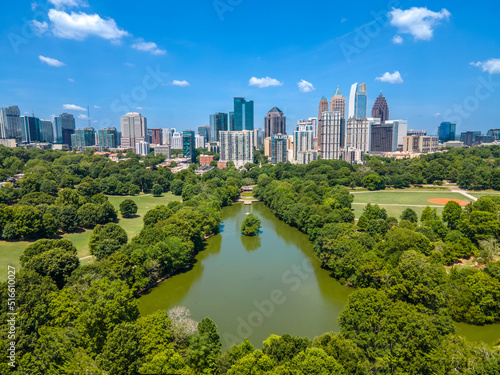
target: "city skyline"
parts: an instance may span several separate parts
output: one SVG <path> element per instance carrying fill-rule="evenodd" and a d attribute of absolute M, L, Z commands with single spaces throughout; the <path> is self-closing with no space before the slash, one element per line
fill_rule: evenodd
<path fill-rule="evenodd" d="M 9 58 L 3 61 L 3 80 L 5 89 L 0 95 L 0 107 L 18 105 L 24 114 L 33 114 L 42 119 L 52 119 L 54 115 L 69 111 L 75 116 L 78 128 L 87 127 L 86 106 L 90 106 L 91 125 L 97 129 L 118 126 L 123 113 L 138 111 L 147 116 L 152 127 L 185 129 L 208 125 L 208 114 L 231 111 L 233 96 L 248 97 L 255 101 L 255 127 L 263 127 L 263 119 L 270 107 L 277 106 L 287 115 L 289 134 L 298 120 L 315 116 L 319 99 L 323 96 L 330 98 L 339 84 L 342 92 L 348 93 L 352 82 L 367 82 L 369 109 L 382 89 L 391 107 L 391 117 L 408 119 L 410 126 L 436 134 L 438 125 L 444 121 L 457 122 L 457 131 L 495 129 L 498 112 L 495 106 L 500 94 L 492 82 L 498 81 L 500 49 L 496 42 L 499 33 L 493 19 L 498 4 L 486 4 L 479 11 L 451 1 L 416 4 L 406 1 L 395 4 L 364 2 L 353 4 L 325 4 L 321 12 L 336 14 L 331 25 L 319 25 L 315 31 L 291 30 L 284 23 L 298 23 L 305 17 L 316 18 L 319 14 L 316 4 L 290 4 L 284 16 L 268 29 L 229 37 L 227 31 L 237 26 L 244 28 L 252 22 L 263 2 L 257 0 L 251 4 L 242 3 L 221 14 L 210 2 L 191 9 L 188 3 L 168 4 L 169 15 L 188 11 L 197 19 L 197 26 L 187 31 L 175 17 L 164 29 L 162 6 L 157 4 L 154 13 L 147 3 L 133 14 L 96 1 L 83 2 L 43 2 L 30 4 L 14 3 L 8 14 L 1 15 L 4 41 L 0 49 Z M 68 21 L 78 18 L 84 25 L 92 16 L 99 21 L 92 27 L 80 27 Z M 420 62 L 429 60 L 437 51 L 448 59 L 432 59 L 432 68 Z M 137 26 L 137 16 L 147 17 L 151 21 Z M 283 9 L 277 4 L 265 4 L 269 11 Z M 457 52 L 454 46 L 458 43 L 467 45 L 466 49 Z M 474 21 L 476 12 L 481 12 L 482 23 Z M 377 32 L 366 33 L 368 24 Z M 189 106 L 197 102 L 196 111 Z M 481 98 L 475 95 L 478 86 Z M 121 8 L 127 9 L 127 0 Z"/>

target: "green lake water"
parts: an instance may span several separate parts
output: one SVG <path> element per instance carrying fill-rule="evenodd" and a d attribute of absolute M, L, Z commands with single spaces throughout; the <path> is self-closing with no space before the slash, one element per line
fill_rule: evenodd
<path fill-rule="evenodd" d="M 206 249 L 197 255 L 194 267 L 190 270 L 166 280 L 138 300 L 141 315 L 149 314 L 159 309 L 168 309 L 179 305 L 189 307 L 193 319 L 199 321 L 208 316 L 217 324 L 224 350 L 234 343 L 239 343 L 246 337 L 258 348 L 269 335 L 287 333 L 311 338 L 329 331 L 339 331 L 337 319 L 354 289 L 344 286 L 329 276 L 329 272 L 321 268 L 312 246 L 306 235 L 278 220 L 262 202 L 249 205 L 236 204 L 223 209 L 221 233 L 208 239 Z M 460 331 L 472 341 L 482 340 L 493 344 L 500 336 L 500 325 L 480 327 L 458 324 Z M 240 228 L 245 216 L 252 211 L 262 219 L 262 229 L 259 237 L 246 237 L 241 235 Z"/>

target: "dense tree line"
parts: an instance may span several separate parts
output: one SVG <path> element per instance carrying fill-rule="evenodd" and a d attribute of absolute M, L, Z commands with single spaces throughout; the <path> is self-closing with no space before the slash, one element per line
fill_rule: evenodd
<path fill-rule="evenodd" d="M 3 220 L 16 217 L 10 210 L 26 207 L 42 212 L 40 228 L 45 228 L 42 215 L 51 214 L 58 223 L 81 223 L 79 214 L 86 218 L 88 227 L 94 228 L 88 246 L 96 261 L 80 266 L 75 247 L 66 239 L 41 239 L 28 246 L 21 257 L 22 268 L 16 276 L 17 331 L 16 344 L 17 369 L 10 368 L 4 355 L 0 361 L 0 373 L 35 374 L 277 374 L 498 374 L 500 370 L 500 352 L 483 344 L 470 343 L 456 334 L 452 319 L 480 324 L 497 321 L 500 314 L 500 265 L 492 260 L 498 253 L 498 204 L 495 199 L 484 198 L 464 209 L 451 203 L 446 206 L 441 219 L 432 209 L 425 209 L 421 217 L 407 209 L 400 218 L 387 217 L 386 211 L 375 205 L 367 206 L 357 224 L 351 208 L 353 198 L 346 186 L 362 186 L 364 177 L 377 174 L 381 181 L 371 177 L 364 181 L 378 189 L 391 174 L 384 174 L 378 166 L 369 167 L 351 166 L 341 161 L 318 161 L 307 166 L 277 165 L 247 165 L 246 170 L 238 172 L 235 168 L 217 169 L 198 177 L 194 172 L 196 164 L 174 176 L 167 170 L 146 169 L 158 161 L 151 156 L 141 159 L 130 152 L 128 160 L 116 164 L 90 153 L 79 154 L 34 150 L 5 150 L 0 147 L 0 165 L 10 158 L 4 177 L 23 171 L 25 176 L 19 185 L 0 188 L 2 198 L 11 197 L 2 206 L 3 233 L 9 225 Z M 140 317 L 135 296 L 164 277 L 191 266 L 193 256 L 204 248 L 204 240 L 219 230 L 221 209 L 239 196 L 241 186 L 258 183 L 256 192 L 280 219 L 308 234 L 323 265 L 340 281 L 357 287 L 339 318 L 340 332 L 324 334 L 314 339 L 272 334 L 257 350 L 247 339 L 223 353 L 216 324 L 207 318 L 199 322 L 191 320 L 188 309 L 179 307 Z M 109 203 L 101 186 L 104 179 L 113 177 L 110 184 L 126 195 L 132 185 L 143 191 L 150 191 L 156 183 L 184 200 L 154 207 L 143 218 L 144 226 L 139 235 L 130 240 L 123 228 L 109 220 L 98 221 L 100 208 Z M 483 269 L 453 267 L 448 274 L 444 267 L 463 257 L 476 257 L 485 265 Z M 489 156 L 470 155 L 468 150 L 464 157 L 490 164 Z M 135 208 L 127 201 L 120 209 L 133 216 Z M 2 302 L 8 299 L 8 283 L 1 283 Z M 8 305 L 0 305 L 0 319 L 7 320 Z M 3 325 L 0 332 L 5 338 L 7 327 Z M 383 166 L 395 161 L 380 159 Z M 32 225 L 18 225 L 24 231 Z"/>

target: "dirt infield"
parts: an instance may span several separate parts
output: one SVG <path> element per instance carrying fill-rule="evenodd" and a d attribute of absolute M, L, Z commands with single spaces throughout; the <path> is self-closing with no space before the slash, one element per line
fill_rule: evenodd
<path fill-rule="evenodd" d="M 434 198 L 436 199 L 429 199 L 428 202 L 433 203 L 445 205 L 447 202 L 452 201 L 458 202 L 460 206 L 465 206 L 469 204 L 469 202 L 464 201 L 456 199 Z"/>

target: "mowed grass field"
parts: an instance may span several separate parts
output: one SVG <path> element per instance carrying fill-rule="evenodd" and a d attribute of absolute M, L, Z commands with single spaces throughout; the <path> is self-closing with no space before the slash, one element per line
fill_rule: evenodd
<path fill-rule="evenodd" d="M 118 211 L 120 203 L 126 199 L 131 199 L 137 203 L 138 207 L 138 211 L 135 217 L 127 219 L 122 218 L 118 213 L 118 223 L 127 233 L 129 240 L 140 232 L 143 226 L 143 216 L 151 209 L 158 205 L 166 205 L 172 201 L 180 201 L 181 197 L 170 193 L 164 193 L 162 197 L 153 197 L 153 195 L 142 195 L 130 197 L 116 196 L 109 196 L 109 200 Z M 19 258 L 22 254 L 25 248 L 33 242 L 21 241 L 14 242 L 0 241 L 0 263 L 6 272 L 0 272 L 0 282 L 5 281 L 7 274 L 6 270 L 8 265 L 16 267 L 16 270 L 20 268 Z M 62 237 L 71 241 L 77 249 L 79 258 L 83 258 L 90 255 L 88 245 L 92 230 L 81 231 L 62 235 Z M 81 264 L 85 264 L 92 259 L 88 258 L 81 261 Z"/>
<path fill-rule="evenodd" d="M 443 198 L 446 199 L 456 199 L 468 202 L 471 200 L 461 194 L 448 191 L 426 191 L 404 190 L 399 191 L 389 190 L 381 190 L 383 191 L 363 192 L 351 192 L 354 196 L 353 207 L 356 218 L 359 218 L 363 212 L 364 207 L 369 203 L 374 204 L 378 204 L 381 208 L 385 208 L 388 212 L 388 216 L 399 218 L 405 208 L 410 207 L 416 212 L 419 217 L 426 206 L 430 206 L 437 209 L 438 214 L 441 214 L 444 207 L 444 205 L 428 202 L 429 199 Z"/>

